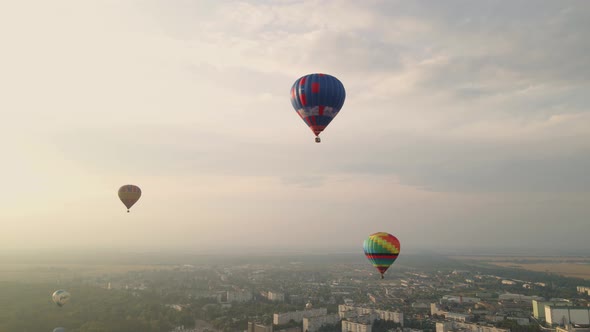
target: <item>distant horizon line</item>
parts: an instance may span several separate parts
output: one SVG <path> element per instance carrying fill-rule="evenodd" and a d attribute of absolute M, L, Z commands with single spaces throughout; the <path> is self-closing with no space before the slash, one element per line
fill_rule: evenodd
<path fill-rule="evenodd" d="M 70 247 L 7 248 L 0 251 L 0 256 L 11 253 L 19 254 L 45 252 L 45 253 L 58 252 L 79 253 L 92 251 L 97 254 L 104 253 L 153 254 L 178 254 L 220 256 L 233 255 L 268 255 L 272 256 L 289 255 L 308 255 L 312 256 L 323 255 L 352 254 L 364 255 L 362 247 L 358 248 L 348 247 L 308 247 L 304 249 L 292 247 L 288 248 L 241 246 L 220 249 L 174 248 L 126 247 L 91 247 L 74 246 Z M 433 248 L 421 247 L 402 248 L 401 255 L 459 256 L 471 257 L 476 256 L 499 256 L 538 257 L 590 257 L 587 250 L 582 249 L 544 250 L 540 248 L 492 248 L 482 247 L 461 247 Z"/>

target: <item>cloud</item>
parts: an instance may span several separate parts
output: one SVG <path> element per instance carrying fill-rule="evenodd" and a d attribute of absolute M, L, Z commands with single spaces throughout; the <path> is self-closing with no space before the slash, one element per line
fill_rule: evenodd
<path fill-rule="evenodd" d="M 291 176 L 284 176 L 280 179 L 282 183 L 288 186 L 298 186 L 306 188 L 313 188 L 322 186 L 326 180 L 326 176 L 308 175 L 295 175 Z"/>
<path fill-rule="evenodd" d="M 587 171 L 590 136 L 589 81 L 585 70 L 590 64 L 590 42 L 582 32 L 589 30 L 589 2 L 518 1 L 507 4 L 494 1 L 393 1 L 389 0 L 221 1 L 60 1 L 48 3 L 14 2 L 0 4 L 0 36 L 5 43 L 1 73 L 0 136 L 13 147 L 3 152 L 11 178 L 9 192 L 23 183 L 36 187 L 45 182 L 57 190 L 49 202 L 68 202 L 76 212 L 96 206 L 106 212 L 120 203 L 112 200 L 110 189 L 130 180 L 147 186 L 146 193 L 166 188 L 143 201 L 153 223 L 169 214 L 188 242 L 191 216 L 218 224 L 203 226 L 202 241 L 222 227 L 234 227 L 235 220 L 259 220 L 261 227 L 247 234 L 266 235 L 287 226 L 308 237 L 306 227 L 296 228 L 302 220 L 324 219 L 327 226 L 347 225 L 348 241 L 368 227 L 387 228 L 392 220 L 409 220 L 399 227 L 405 238 L 413 238 L 416 224 L 436 230 L 441 244 L 455 239 L 452 228 L 464 226 L 475 236 L 479 228 L 491 232 L 498 221 L 508 226 L 523 218 L 521 234 L 538 220 L 549 222 L 563 216 L 573 231 L 582 229 L 577 220 L 587 212 L 576 196 L 585 197 L 590 187 Z M 347 98 L 343 109 L 322 135 L 322 144 L 315 144 L 310 130 L 291 108 L 288 90 L 297 78 L 316 71 L 336 75 L 346 86 Z M 65 213 L 47 203 L 38 210 L 60 219 Z M 96 189 L 92 203 L 83 203 L 89 196 L 78 194 L 85 183 Z M 9 205 L 24 206 L 28 197 L 21 190 Z M 317 242 L 322 238 L 322 223 L 302 223 L 317 232 Z M 33 196 L 36 202 L 42 200 L 44 193 Z M 15 207 L 10 217 L 19 216 Z M 149 202 L 165 202 L 164 207 Z"/>
<path fill-rule="evenodd" d="M 113 162 L 110 168 L 147 165 L 160 172 L 203 172 L 251 175 L 271 174 L 283 178 L 285 184 L 306 179 L 307 175 L 293 177 L 291 167 L 322 177 L 330 171 L 396 174 L 402 182 L 433 190 L 461 190 L 474 191 L 581 190 L 586 182 L 578 166 L 586 163 L 583 157 L 588 147 L 580 142 L 589 140 L 587 80 L 577 69 L 588 66 L 588 41 L 573 31 L 582 31 L 589 23 L 581 19 L 589 8 L 577 3 L 575 9 L 545 1 L 532 9 L 520 2 L 506 7 L 489 1 L 476 4 L 456 1 L 448 5 L 378 1 L 364 3 L 311 1 L 295 2 L 206 2 L 173 6 L 156 1 L 144 5 L 137 21 L 163 32 L 171 49 L 159 52 L 158 59 L 167 59 L 166 71 L 155 72 L 154 83 L 147 87 L 151 98 L 130 108 L 142 116 L 128 122 L 135 127 L 134 139 L 126 136 L 126 129 L 86 128 L 57 135 L 60 147 L 81 157 L 86 151 L 102 151 L 101 163 Z M 285 142 L 283 134 L 296 135 L 306 131 L 303 123 L 293 116 L 286 92 L 295 78 L 310 71 L 336 72 L 349 91 L 344 109 L 326 133 L 342 144 L 332 148 L 331 159 L 296 145 L 294 137 Z M 188 84 L 180 90 L 167 90 L 164 82 L 174 80 Z M 157 128 L 158 113 L 167 114 L 169 126 Z M 551 174 L 566 174 L 563 181 L 552 180 Z M 179 54 L 177 63 L 169 62 L 171 54 Z M 141 125 L 148 116 L 155 120 L 147 126 Z M 95 148 L 74 147 L 85 142 Z M 142 41 L 135 46 L 151 47 Z"/>

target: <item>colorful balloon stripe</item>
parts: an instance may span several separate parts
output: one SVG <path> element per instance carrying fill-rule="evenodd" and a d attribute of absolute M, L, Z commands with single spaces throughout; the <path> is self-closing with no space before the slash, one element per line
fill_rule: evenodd
<path fill-rule="evenodd" d="M 398 239 L 394 236 L 388 233 L 382 232 L 371 234 L 363 243 L 363 248 L 366 256 L 373 265 L 381 274 L 381 278 L 384 278 L 384 274 L 389 267 L 394 263 L 398 256 L 400 251 L 400 244 Z"/>

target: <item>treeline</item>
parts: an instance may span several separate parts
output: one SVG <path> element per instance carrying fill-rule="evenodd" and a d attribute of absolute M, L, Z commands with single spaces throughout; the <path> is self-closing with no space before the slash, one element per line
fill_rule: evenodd
<path fill-rule="evenodd" d="M 60 308 L 51 301 L 51 294 L 55 289 L 60 288 L 50 284 L 27 284 L 15 282 L 1 282 L 0 287 L 1 300 L 0 304 L 0 331 L 36 332 L 51 331 L 57 327 L 63 327 L 69 332 L 109 332 L 150 331 L 157 332 L 172 330 L 175 326 L 183 325 L 189 327 L 194 325 L 193 315 L 188 312 L 178 311 L 167 306 L 154 296 L 142 296 L 136 293 L 119 290 L 108 290 L 91 286 L 79 285 L 70 285 L 67 289 L 72 295 L 70 302 Z"/>

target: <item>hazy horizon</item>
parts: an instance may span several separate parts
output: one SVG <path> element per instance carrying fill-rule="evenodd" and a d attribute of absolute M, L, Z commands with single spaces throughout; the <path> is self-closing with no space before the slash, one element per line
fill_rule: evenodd
<path fill-rule="evenodd" d="M 53 255 L 58 258 L 59 255 L 72 256 L 94 255 L 98 257 L 114 254 L 133 255 L 148 255 L 227 256 L 232 256 L 236 257 L 252 255 L 256 256 L 323 255 L 357 255 L 364 258 L 362 245 L 355 247 L 309 247 L 305 248 L 297 247 L 282 247 L 278 248 L 259 246 L 241 246 L 216 249 L 172 248 L 150 247 L 91 247 L 87 246 L 65 247 L 53 247 L 45 248 L 41 247 L 19 248 L 5 248 L 0 255 L 0 259 L 16 255 L 22 255 L 34 257 Z M 542 247 L 506 247 L 500 248 L 468 245 L 463 247 L 449 246 L 436 248 L 432 247 L 418 247 L 402 248 L 401 256 L 469 256 L 511 256 L 534 257 L 590 257 L 590 253 L 582 247 L 573 247 L 555 250 Z"/>
<path fill-rule="evenodd" d="M 590 93 L 590 39 L 582 32 L 590 30 L 590 1 L 415 1 L 289 0 L 265 1 L 89 1 L 58 0 L 54 1 L 8 1 L 0 4 L 0 36 L 3 42 L 0 82 L 0 138 L 5 142 L 0 165 L 0 252 L 11 250 L 96 249 L 221 252 L 251 248 L 263 250 L 360 250 L 367 235 L 382 231 L 394 234 L 401 241 L 402 253 L 424 251 L 576 253 L 590 252 Z M 340 113 L 322 134 L 322 144 L 314 143 L 313 134 L 292 108 L 288 92 L 296 78 L 315 72 L 329 73 L 342 81 L 348 95 Z M 138 184 L 144 194 L 129 214 L 116 195 L 123 184 Z"/>

